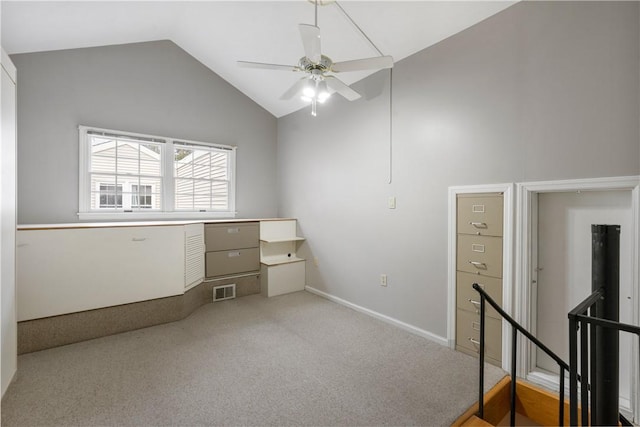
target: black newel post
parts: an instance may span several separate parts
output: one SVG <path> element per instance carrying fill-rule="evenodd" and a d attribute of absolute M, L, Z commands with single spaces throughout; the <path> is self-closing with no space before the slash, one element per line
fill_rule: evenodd
<path fill-rule="evenodd" d="M 604 300 L 596 304 L 597 317 L 614 321 L 619 321 L 619 279 L 620 225 L 592 225 L 592 292 L 604 288 Z M 595 367 L 596 377 L 592 379 L 597 385 L 595 392 L 595 398 L 596 408 L 592 408 L 592 425 L 601 426 L 617 425 L 618 421 L 619 377 L 619 331 L 601 327 L 595 327 L 596 343 L 595 356 Z"/>

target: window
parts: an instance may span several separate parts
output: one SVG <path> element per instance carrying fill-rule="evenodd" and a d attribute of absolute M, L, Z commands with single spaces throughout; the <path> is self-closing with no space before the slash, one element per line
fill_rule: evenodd
<path fill-rule="evenodd" d="M 99 208 L 111 208 L 122 207 L 122 186 L 118 186 L 107 184 L 99 184 Z"/>
<path fill-rule="evenodd" d="M 204 147 L 195 147 L 190 145 L 174 144 L 175 206 L 176 210 L 219 210 L 228 205 L 229 195 L 229 181 L 228 177 L 229 165 L 229 152 L 222 151 Z"/>
<path fill-rule="evenodd" d="M 132 208 L 144 208 L 149 209 L 153 207 L 152 196 L 153 191 L 152 190 L 153 187 L 150 185 L 132 185 Z"/>
<path fill-rule="evenodd" d="M 234 201 L 235 147 L 137 134 L 80 126 L 80 189 L 79 193 L 80 219 L 106 219 L 128 217 L 148 218 L 179 217 L 234 217 Z"/>

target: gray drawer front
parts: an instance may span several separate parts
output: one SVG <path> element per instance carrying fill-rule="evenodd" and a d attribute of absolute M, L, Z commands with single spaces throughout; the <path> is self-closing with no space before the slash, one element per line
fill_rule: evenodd
<path fill-rule="evenodd" d="M 466 196 L 459 196 L 457 200 L 457 232 L 467 234 L 495 236 L 503 236 L 503 199 L 502 195 L 472 197 Z"/>
<path fill-rule="evenodd" d="M 457 307 L 468 311 L 480 313 L 480 294 L 472 288 L 473 283 L 477 283 L 502 307 L 502 281 L 501 279 L 477 275 L 463 272 L 457 272 Z M 498 319 L 502 318 L 493 307 L 488 303 L 486 303 L 486 315 Z"/>
<path fill-rule="evenodd" d="M 458 309 L 456 323 L 456 345 L 467 349 L 476 353 L 479 351 L 479 339 L 480 317 L 474 313 L 464 310 Z M 485 330 L 485 345 L 486 355 L 494 360 L 501 361 L 502 357 L 502 333 L 501 321 L 490 317 L 486 317 Z"/>
<path fill-rule="evenodd" d="M 470 235 L 459 234 L 457 241 L 458 245 L 457 252 L 457 270 L 480 275 L 501 278 L 502 276 L 502 238 L 498 237 Z"/>
<path fill-rule="evenodd" d="M 260 269 L 259 256 L 259 248 L 250 248 L 248 249 L 235 249 L 224 251 L 207 252 L 205 256 L 206 266 L 206 277 L 214 277 L 242 273 L 252 271 L 256 271 Z"/>
<path fill-rule="evenodd" d="M 227 224 L 205 224 L 205 239 L 206 251 L 221 251 L 231 249 L 253 248 L 259 246 L 259 223 L 229 223 Z"/>

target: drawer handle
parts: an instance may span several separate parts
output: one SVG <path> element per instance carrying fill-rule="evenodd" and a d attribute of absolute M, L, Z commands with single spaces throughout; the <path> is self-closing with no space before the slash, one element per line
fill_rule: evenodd
<path fill-rule="evenodd" d="M 474 339 L 470 337 L 468 337 L 468 340 L 472 343 L 478 345 L 480 345 L 480 342 L 479 341 Z"/>
<path fill-rule="evenodd" d="M 235 257 L 239 257 L 241 255 L 240 251 L 236 251 L 232 252 L 229 252 L 228 255 L 229 258 Z"/>
<path fill-rule="evenodd" d="M 139 238 L 134 237 L 133 239 L 132 237 L 132 241 L 135 242 L 141 242 L 146 240 L 147 239 L 143 237 Z"/>
<path fill-rule="evenodd" d="M 476 228 L 487 228 L 487 224 L 483 222 L 469 222 L 469 224 Z"/>
<path fill-rule="evenodd" d="M 475 312 L 476 314 L 480 314 L 480 308 L 479 310 L 480 302 L 470 299 L 468 299 L 469 302 L 475 306 Z"/>
<path fill-rule="evenodd" d="M 486 264 L 482 262 L 472 261 L 467 261 L 475 267 L 479 269 L 487 269 L 487 268 Z"/>
<path fill-rule="evenodd" d="M 228 228 L 227 231 L 230 235 L 231 234 L 239 233 L 240 229 L 238 228 Z"/>

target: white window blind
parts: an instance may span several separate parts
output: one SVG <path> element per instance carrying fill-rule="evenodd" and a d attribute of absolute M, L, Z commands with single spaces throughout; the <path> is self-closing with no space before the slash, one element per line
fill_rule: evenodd
<path fill-rule="evenodd" d="M 213 147 L 181 143 L 174 143 L 175 210 L 200 211 L 226 211 L 229 207 L 230 171 L 230 151 Z"/>

